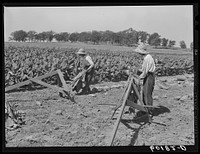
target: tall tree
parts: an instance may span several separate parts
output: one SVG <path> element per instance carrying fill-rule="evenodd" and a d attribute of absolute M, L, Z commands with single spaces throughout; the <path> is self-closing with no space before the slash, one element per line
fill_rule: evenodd
<path fill-rule="evenodd" d="M 146 42 L 149 35 L 147 32 L 143 31 L 138 31 L 137 34 L 137 41 L 138 43 L 140 37 L 141 41 L 142 42 Z"/>
<path fill-rule="evenodd" d="M 190 46 L 191 51 L 193 51 L 194 46 L 192 41 L 191 43 Z"/>
<path fill-rule="evenodd" d="M 166 47 L 168 43 L 168 39 L 164 38 L 162 38 L 161 41 L 163 47 Z"/>
<path fill-rule="evenodd" d="M 36 39 L 40 41 L 44 41 L 43 42 L 47 39 L 46 32 L 40 32 L 42 33 L 39 33 L 36 35 Z"/>
<path fill-rule="evenodd" d="M 67 32 L 62 32 L 61 35 L 63 39 L 63 41 L 68 41 L 69 39 L 69 33 Z"/>
<path fill-rule="evenodd" d="M 45 31 L 46 39 L 47 41 L 51 42 L 53 40 L 55 32 L 51 30 L 46 32 Z"/>
<path fill-rule="evenodd" d="M 89 41 L 90 41 L 91 35 L 91 33 L 89 32 L 81 32 L 79 36 L 78 41 L 82 42 L 86 42 L 85 43 Z"/>
<path fill-rule="evenodd" d="M 61 42 L 59 41 L 63 41 L 63 39 L 61 33 L 56 33 L 54 36 L 54 38 L 57 40 L 55 41 Z"/>
<path fill-rule="evenodd" d="M 99 44 L 99 42 L 101 38 L 101 33 L 99 32 L 94 30 L 93 32 L 92 30 L 91 37 L 91 41 L 95 44 Z"/>
<path fill-rule="evenodd" d="M 121 31 L 117 33 L 117 35 L 119 38 L 118 37 L 119 41 L 119 45 L 126 45 L 127 43 L 128 38 L 127 40 L 127 34 L 123 31 Z"/>
<path fill-rule="evenodd" d="M 129 32 L 127 37 L 128 39 L 128 44 L 137 44 L 138 40 L 138 36 L 137 38 L 138 34 L 137 31 L 133 30 L 132 30 L 130 34 Z"/>
<path fill-rule="evenodd" d="M 41 37 L 40 33 L 36 33 L 38 34 L 35 34 L 35 40 L 37 41 L 41 41 Z"/>
<path fill-rule="evenodd" d="M 16 41 L 20 41 L 25 42 L 27 38 L 27 33 L 25 31 L 21 30 L 17 31 L 11 33 L 11 37 L 9 37 L 13 39 L 12 40 Z"/>
<path fill-rule="evenodd" d="M 102 41 L 104 42 L 108 42 L 112 43 L 112 41 L 113 37 L 112 39 L 113 32 L 112 31 L 106 30 L 107 31 L 103 32 L 102 37 Z"/>
<path fill-rule="evenodd" d="M 72 32 L 69 36 L 69 40 L 72 42 L 77 42 L 79 37 L 79 33 L 75 32 L 73 34 Z"/>
<path fill-rule="evenodd" d="M 8 37 L 8 41 L 13 41 L 13 37 L 9 36 L 11 37 Z"/>
<path fill-rule="evenodd" d="M 187 48 L 186 47 L 186 45 L 184 41 L 180 41 L 180 47 L 183 49 Z"/>
<path fill-rule="evenodd" d="M 65 42 L 69 40 L 69 33 L 65 32 L 60 32 L 62 33 L 55 33 L 54 35 L 54 39 L 55 37 L 56 41 L 61 42 L 59 41 L 64 41 Z"/>
<path fill-rule="evenodd" d="M 117 33 L 113 33 L 112 38 L 113 36 L 113 42 L 119 45 L 120 45 L 121 40 L 121 36 L 119 32 Z"/>
<path fill-rule="evenodd" d="M 35 36 L 37 32 L 32 30 L 27 32 L 27 37 L 30 43 L 31 42 L 35 39 Z"/>
<path fill-rule="evenodd" d="M 172 47 L 175 45 L 176 41 L 172 40 L 170 40 L 168 46 L 169 47 L 171 48 Z"/>
<path fill-rule="evenodd" d="M 159 46 L 161 42 L 160 35 L 158 33 L 154 33 L 150 35 L 148 41 L 149 45 L 155 46 Z"/>

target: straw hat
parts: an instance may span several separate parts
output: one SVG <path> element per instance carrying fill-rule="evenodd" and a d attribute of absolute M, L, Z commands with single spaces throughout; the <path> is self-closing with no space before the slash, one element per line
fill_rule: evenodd
<path fill-rule="evenodd" d="M 150 53 L 146 51 L 147 49 L 146 50 L 146 45 L 142 45 L 138 47 L 134 50 L 134 51 L 140 54 L 148 54 Z"/>
<path fill-rule="evenodd" d="M 82 48 L 78 50 L 77 54 L 82 55 L 86 55 L 87 54 L 83 48 Z"/>

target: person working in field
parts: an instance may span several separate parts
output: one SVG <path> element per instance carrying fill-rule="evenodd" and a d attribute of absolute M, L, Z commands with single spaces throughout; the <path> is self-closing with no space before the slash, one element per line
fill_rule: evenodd
<path fill-rule="evenodd" d="M 76 66 L 77 71 L 75 72 L 78 72 L 78 70 L 84 71 L 86 72 L 84 76 L 83 81 L 85 84 L 85 86 L 83 88 L 81 93 L 79 94 L 87 94 L 91 92 L 90 87 L 91 80 L 93 76 L 94 72 L 94 63 L 92 59 L 86 52 L 82 47 L 81 49 L 79 49 L 77 53 L 78 57 L 78 60 Z"/>
<path fill-rule="evenodd" d="M 139 76 L 139 83 L 140 85 L 143 84 L 143 95 L 142 93 L 144 104 L 147 105 L 153 105 L 153 101 L 152 94 L 154 89 L 155 81 L 155 70 L 156 68 L 154 60 L 152 56 L 146 50 L 146 45 L 144 44 L 139 46 L 138 46 L 135 51 L 141 55 L 143 59 L 142 69 L 137 70 L 141 73 Z M 154 109 L 150 107 L 148 110 L 149 114 L 152 114 L 152 109 Z"/>

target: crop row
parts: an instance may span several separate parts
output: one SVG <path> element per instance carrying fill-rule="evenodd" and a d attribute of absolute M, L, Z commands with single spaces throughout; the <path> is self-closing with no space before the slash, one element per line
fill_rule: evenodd
<path fill-rule="evenodd" d="M 77 57 L 76 53 L 78 49 L 70 48 L 50 48 L 28 47 L 23 47 L 9 46 L 4 48 L 5 66 L 5 86 L 9 86 L 23 81 L 34 77 L 43 75 L 55 70 L 60 69 L 64 74 L 65 80 L 71 79 L 77 75 L 75 71 Z M 106 50 L 101 50 L 89 49 L 87 52 L 90 54 L 95 64 L 95 72 L 93 82 L 94 83 L 105 81 L 115 81 L 126 80 L 128 76 L 124 71 L 128 69 L 134 71 L 141 66 L 142 60 L 140 56 L 132 52 L 122 51 L 116 51 L 114 52 Z M 182 74 L 187 73 L 193 73 L 193 57 L 184 55 L 157 55 L 153 55 L 153 56 L 157 63 L 156 72 L 156 76 L 166 76 Z M 54 82 L 54 77 L 46 79 L 47 82 Z"/>

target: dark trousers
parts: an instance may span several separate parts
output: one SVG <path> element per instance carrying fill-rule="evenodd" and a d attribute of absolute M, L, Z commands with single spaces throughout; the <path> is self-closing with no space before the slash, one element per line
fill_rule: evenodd
<path fill-rule="evenodd" d="M 152 94 L 154 89 L 155 81 L 155 74 L 153 73 L 148 73 L 146 77 L 144 78 L 143 85 L 143 101 L 145 105 L 153 105 L 153 101 Z M 147 109 L 151 112 L 153 108 L 149 108 Z"/>
<path fill-rule="evenodd" d="M 83 89 L 84 92 L 89 92 L 90 91 L 90 87 L 89 86 L 91 82 L 94 72 L 94 68 L 93 67 L 90 71 L 86 72 L 85 79 L 85 87 Z"/>

